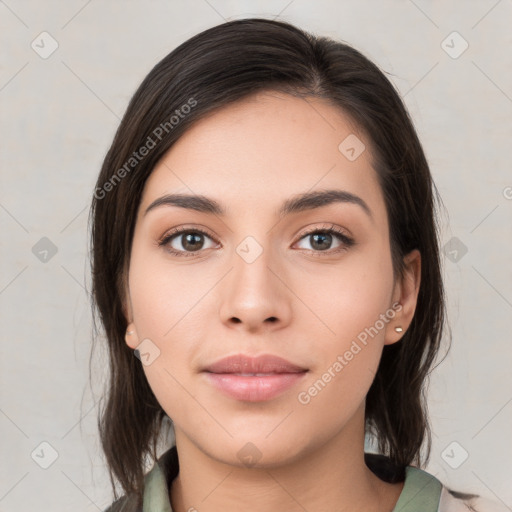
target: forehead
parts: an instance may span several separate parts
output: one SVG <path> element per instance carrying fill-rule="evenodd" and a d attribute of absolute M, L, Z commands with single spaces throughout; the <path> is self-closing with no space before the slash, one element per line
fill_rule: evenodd
<path fill-rule="evenodd" d="M 290 196 L 318 189 L 341 189 L 364 198 L 365 202 L 373 204 L 372 209 L 381 214 L 384 204 L 376 174 L 371 164 L 370 142 L 351 119 L 338 108 L 318 98 L 299 98 L 279 92 L 266 91 L 221 108 L 196 122 L 171 148 L 159 162 L 146 182 L 141 204 L 141 211 L 162 194 L 175 193 L 197 194 L 216 198 L 234 215 L 246 210 L 261 211 L 267 206 L 274 209 Z"/>

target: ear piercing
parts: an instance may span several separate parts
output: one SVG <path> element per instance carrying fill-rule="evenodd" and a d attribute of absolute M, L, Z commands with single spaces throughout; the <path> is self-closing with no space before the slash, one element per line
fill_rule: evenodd
<path fill-rule="evenodd" d="M 399 333 L 403 332 L 403 328 L 401 326 L 397 326 L 396 328 L 395 326 L 395 330 L 398 334 Z"/>

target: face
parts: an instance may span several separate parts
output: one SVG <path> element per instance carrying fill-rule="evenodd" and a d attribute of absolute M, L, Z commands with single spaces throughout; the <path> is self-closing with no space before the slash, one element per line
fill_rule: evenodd
<path fill-rule="evenodd" d="M 278 92 L 265 92 L 231 105 L 198 122 L 182 136 L 157 165 L 145 185 L 135 228 L 128 277 L 126 311 L 132 335 L 126 337 L 131 349 L 140 348 L 144 371 L 154 394 L 174 424 L 177 443 L 189 443 L 216 460 L 240 466 L 248 457 L 259 464 L 275 464 L 293 460 L 350 432 L 360 441 L 365 397 L 374 378 L 384 345 L 399 341 L 412 319 L 418 287 L 419 255 L 409 254 L 405 278 L 394 281 L 385 204 L 371 161 L 371 143 L 340 110 L 318 99 L 300 99 Z M 202 196 L 197 199 L 160 199 L 172 195 Z M 312 199 L 311 194 L 332 191 Z"/>

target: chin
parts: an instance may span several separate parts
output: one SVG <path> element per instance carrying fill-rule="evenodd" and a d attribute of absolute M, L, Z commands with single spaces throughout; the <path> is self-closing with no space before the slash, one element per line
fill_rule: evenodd
<path fill-rule="evenodd" d="M 204 453 L 222 463 L 241 468 L 249 468 L 260 469 L 277 467 L 291 463 L 297 460 L 301 454 L 309 451 L 310 446 L 308 442 L 301 443 L 301 437 L 299 433 L 291 432 L 285 428 L 280 432 L 276 431 L 268 435 L 272 429 L 261 430 L 248 428 L 241 434 L 230 437 L 226 435 L 212 443 L 212 438 L 206 439 L 204 443 L 197 443 Z M 276 428 L 275 422 L 272 428 Z"/>

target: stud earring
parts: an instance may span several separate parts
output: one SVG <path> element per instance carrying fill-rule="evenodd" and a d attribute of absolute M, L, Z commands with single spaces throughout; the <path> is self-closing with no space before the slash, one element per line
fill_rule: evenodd
<path fill-rule="evenodd" d="M 129 335 L 135 334 L 133 333 L 136 331 L 131 330 L 133 331 L 127 331 L 126 334 Z"/>
<path fill-rule="evenodd" d="M 403 328 L 401 326 L 397 326 L 396 328 L 395 326 L 395 330 L 398 334 L 399 333 L 403 332 Z"/>

